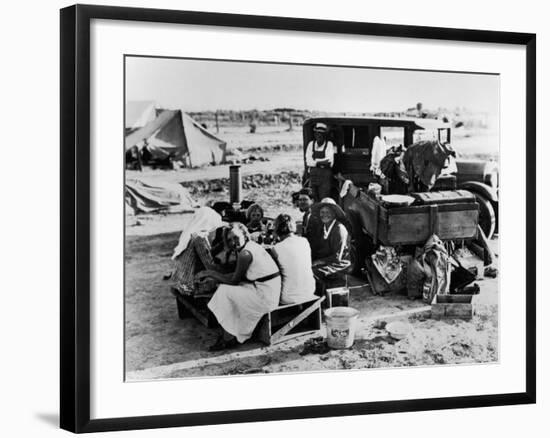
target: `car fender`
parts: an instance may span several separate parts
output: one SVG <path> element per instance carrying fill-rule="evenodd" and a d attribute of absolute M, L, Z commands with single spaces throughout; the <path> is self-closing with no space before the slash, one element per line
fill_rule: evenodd
<path fill-rule="evenodd" d="M 471 191 L 476 193 L 484 197 L 488 200 L 492 202 L 498 202 L 498 194 L 496 190 L 488 185 L 487 184 L 475 181 L 468 181 L 461 183 L 458 187 L 459 189 L 463 189 Z"/>

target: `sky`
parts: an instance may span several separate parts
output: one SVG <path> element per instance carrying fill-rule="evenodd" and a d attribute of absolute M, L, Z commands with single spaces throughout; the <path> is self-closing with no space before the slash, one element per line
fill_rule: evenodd
<path fill-rule="evenodd" d="M 159 58 L 126 57 L 126 101 L 150 100 L 165 108 L 177 108 L 188 112 L 220 109 L 239 110 L 257 109 L 262 110 L 284 107 L 306 110 L 334 112 L 379 112 L 402 111 L 421 102 L 426 109 L 465 107 L 473 111 L 497 115 L 499 103 L 499 77 L 495 75 L 443 72 L 435 72 L 328 66 L 294 65 L 224 61 Z"/>

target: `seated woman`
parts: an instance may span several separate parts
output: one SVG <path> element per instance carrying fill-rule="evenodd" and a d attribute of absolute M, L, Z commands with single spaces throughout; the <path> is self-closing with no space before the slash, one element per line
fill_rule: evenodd
<path fill-rule="evenodd" d="M 215 344 L 210 347 L 210 352 L 232 347 L 244 342 L 251 337 L 256 326 L 264 314 L 276 308 L 279 303 L 281 288 L 281 279 L 279 270 L 275 262 L 262 246 L 251 240 L 246 226 L 240 223 L 230 223 L 227 234 L 227 242 L 230 248 L 237 251 L 237 263 L 235 271 L 228 274 L 224 274 L 211 270 L 203 271 L 196 276 L 198 280 L 208 277 L 212 278 L 220 283 L 208 306 L 222 328 L 222 333 Z"/>
<path fill-rule="evenodd" d="M 287 214 L 281 214 L 275 220 L 274 227 L 275 237 L 279 242 L 275 244 L 271 251 L 273 257 L 279 266 L 282 278 L 281 304 L 300 303 L 314 298 L 315 282 L 312 270 L 310 246 L 306 238 L 295 235 L 296 225 L 292 218 Z"/>
<path fill-rule="evenodd" d="M 351 264 L 349 250 L 349 234 L 344 222 L 346 222 L 345 214 L 332 198 L 324 198 L 318 206 L 319 215 L 322 225 L 322 235 L 316 252 L 313 258 L 313 272 L 316 279 L 323 279 L 343 271 L 347 269 Z"/>
<path fill-rule="evenodd" d="M 261 206 L 257 203 L 253 204 L 247 209 L 246 214 L 247 224 L 247 228 L 250 233 L 260 232 L 264 232 L 266 228 L 264 221 L 264 212 Z"/>
<path fill-rule="evenodd" d="M 196 273 L 205 269 L 217 270 L 222 269 L 215 257 L 224 250 L 223 239 L 223 233 L 224 225 L 219 214 L 207 207 L 203 207 L 196 212 L 190 222 L 181 234 L 178 244 L 174 250 L 172 258 L 175 262 L 172 277 L 175 286 L 182 294 L 193 295 L 198 292 L 194 279 Z M 200 289 L 204 293 L 204 288 L 209 289 L 205 283 Z"/>

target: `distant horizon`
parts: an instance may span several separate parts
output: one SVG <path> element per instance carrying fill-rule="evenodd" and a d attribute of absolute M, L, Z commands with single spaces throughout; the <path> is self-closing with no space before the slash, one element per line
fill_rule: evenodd
<path fill-rule="evenodd" d="M 156 104 L 156 108 L 166 110 L 181 110 L 187 113 L 214 113 L 218 112 L 222 113 L 227 112 L 243 112 L 247 113 L 254 112 L 284 112 L 277 107 L 271 108 L 252 108 L 238 109 L 224 108 L 210 109 L 188 110 L 177 107 L 171 107 L 159 104 L 153 100 L 128 100 L 127 103 L 140 102 L 148 102 Z M 311 109 L 283 107 L 296 113 L 303 112 L 333 115 L 370 115 L 374 117 L 385 117 L 383 116 L 375 116 L 373 115 L 382 113 L 386 114 L 399 113 L 404 113 L 413 107 L 410 107 L 405 109 L 390 111 L 323 111 L 315 109 Z M 445 108 L 441 107 L 435 108 L 422 107 L 424 111 L 439 111 L 451 113 L 457 110 L 463 113 L 475 115 L 488 114 L 488 112 L 480 111 L 474 111 L 467 107 L 455 108 Z M 432 117 L 424 117 L 428 118 Z"/>
<path fill-rule="evenodd" d="M 450 112 L 458 108 L 474 113 L 484 113 L 495 117 L 499 111 L 499 76 L 490 74 L 386 69 L 363 67 L 348 67 L 263 63 L 190 59 L 135 57 L 127 56 L 126 61 L 126 101 L 153 101 L 160 107 L 171 109 L 181 109 L 187 112 L 230 111 L 271 111 L 275 108 L 292 108 L 297 111 L 325 113 L 377 113 L 404 112 L 420 102 L 425 110 L 436 111 L 440 108 Z"/>
<path fill-rule="evenodd" d="M 405 109 L 386 111 L 324 111 L 316 109 L 292 108 L 287 108 L 292 111 L 297 112 L 322 113 L 333 114 L 354 114 L 397 113 L 404 113 L 413 107 L 410 107 Z M 274 108 L 253 108 L 241 109 L 220 108 L 216 109 L 186 110 L 186 112 L 192 113 L 221 112 L 250 112 L 254 111 L 261 112 L 285 112 L 283 111 L 278 111 Z M 447 108 L 441 107 L 435 108 L 423 107 L 423 110 L 428 111 L 445 111 L 454 112 L 457 108 Z M 484 114 L 489 112 L 483 111 L 474 111 L 466 107 L 458 108 L 459 111 L 474 114 Z M 158 108 L 163 109 L 182 109 L 180 108 L 168 108 L 158 104 Z"/>

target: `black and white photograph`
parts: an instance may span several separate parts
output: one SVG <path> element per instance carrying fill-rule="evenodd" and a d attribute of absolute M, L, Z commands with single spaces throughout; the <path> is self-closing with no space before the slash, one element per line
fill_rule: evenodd
<path fill-rule="evenodd" d="M 116 432 L 119 437 L 314 437 L 441 438 L 543 436 L 548 424 L 550 381 L 544 374 L 550 351 L 546 268 L 548 264 L 549 152 L 544 140 L 550 89 L 544 82 L 549 64 L 550 28 L 543 3 L 534 1 L 493 3 L 470 0 L 447 4 L 434 0 L 379 2 L 320 2 L 223 0 L 98 0 L 80 4 L 32 1 L 7 3 L 2 27 L 6 65 L 3 71 L 5 152 L 1 176 L 4 188 L 2 313 L 3 436 L 55 437 Z"/>
<path fill-rule="evenodd" d="M 494 73 L 416 70 L 127 55 L 124 59 L 124 126 L 125 204 L 124 329 L 125 381 L 284 373 L 304 373 L 375 368 L 458 366 L 466 364 L 499 363 L 499 75 Z"/>

